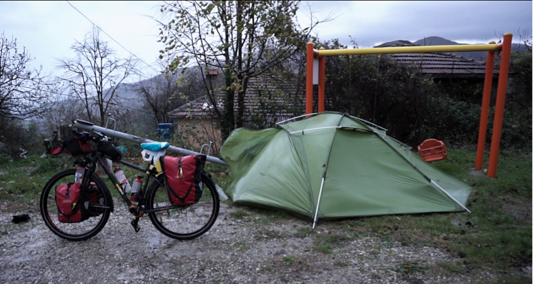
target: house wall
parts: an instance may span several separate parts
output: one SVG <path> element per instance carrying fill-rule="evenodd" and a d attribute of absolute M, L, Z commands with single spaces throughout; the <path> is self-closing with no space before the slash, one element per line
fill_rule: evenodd
<path fill-rule="evenodd" d="M 199 152 L 203 144 L 209 144 L 209 140 L 213 142 L 210 155 L 218 156 L 222 141 L 220 127 L 210 118 L 181 118 L 177 120 L 177 132 L 179 140 L 177 144 L 181 147 L 190 150 Z M 207 154 L 207 149 L 203 152 Z"/>

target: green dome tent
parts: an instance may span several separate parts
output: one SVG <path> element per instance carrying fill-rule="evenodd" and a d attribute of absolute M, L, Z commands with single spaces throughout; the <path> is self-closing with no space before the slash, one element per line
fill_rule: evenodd
<path fill-rule="evenodd" d="M 221 149 L 221 156 L 228 163 L 231 178 L 227 191 L 232 200 L 236 203 L 281 209 L 312 218 L 315 224 L 318 218 L 338 218 L 376 215 L 439 212 L 468 211 L 465 205 L 471 190 L 468 185 L 436 169 L 424 161 L 407 146 L 387 136 L 384 129 L 363 120 L 343 114 L 327 112 L 305 117 L 301 120 L 287 123 L 279 123 L 277 128 L 258 130 L 238 129 L 232 132 Z"/>

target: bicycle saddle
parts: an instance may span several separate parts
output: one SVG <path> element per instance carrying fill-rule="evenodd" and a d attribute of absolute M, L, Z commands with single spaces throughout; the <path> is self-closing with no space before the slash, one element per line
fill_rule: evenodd
<path fill-rule="evenodd" d="M 150 143 L 141 143 L 141 147 L 144 149 L 155 152 L 162 151 L 168 148 L 171 145 L 167 142 L 152 142 Z"/>

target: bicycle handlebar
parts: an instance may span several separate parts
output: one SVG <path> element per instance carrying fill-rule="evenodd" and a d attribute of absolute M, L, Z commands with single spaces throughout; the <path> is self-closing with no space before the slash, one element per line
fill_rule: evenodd
<path fill-rule="evenodd" d="M 109 129 L 97 126 L 90 122 L 79 119 L 75 121 L 75 127 L 83 129 L 89 131 L 98 131 L 106 135 L 120 139 L 124 139 L 130 141 L 139 143 L 143 143 L 158 142 L 149 139 L 136 136 L 114 130 Z M 167 151 L 175 152 L 181 155 L 202 154 L 200 153 L 170 145 Z M 223 160 L 219 158 L 212 156 L 207 155 L 207 161 L 215 163 L 222 165 L 227 166 L 227 163 Z"/>

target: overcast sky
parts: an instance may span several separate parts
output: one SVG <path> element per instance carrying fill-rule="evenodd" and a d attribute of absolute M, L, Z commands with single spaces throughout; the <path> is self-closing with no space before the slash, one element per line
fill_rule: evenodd
<path fill-rule="evenodd" d="M 503 33 L 512 32 L 517 43 L 520 39 L 519 31 L 531 35 L 532 23 L 532 1 L 471 1 L 415 1 L 411 2 L 397 1 L 384 2 L 374 1 L 312 1 L 301 3 L 299 20 L 303 27 L 309 24 L 309 9 L 313 10 L 313 17 L 320 19 L 331 18 L 332 20 L 319 26 L 314 34 L 322 40 L 340 39 L 342 43 L 351 47 L 350 36 L 354 39 L 360 48 L 372 47 L 381 43 L 400 39 L 414 41 L 431 36 L 438 36 L 461 43 L 487 43 L 493 40 L 498 40 Z M 97 24 L 108 36 L 102 33 L 102 38 L 122 57 L 127 57 L 130 51 L 142 60 L 139 66 L 145 73 L 145 78 L 152 76 L 157 72 L 146 64 L 151 65 L 158 69 L 157 64 L 158 52 L 161 47 L 157 42 L 159 30 L 155 19 L 161 19 L 159 10 L 160 2 L 154 1 L 89 2 L 77 1 L 38 1 L 34 2 L 22 1 L 0 1 L 0 29 L 7 38 L 16 38 L 19 48 L 25 47 L 34 59 L 31 67 L 42 65 L 45 72 L 57 74 L 58 59 L 73 58 L 71 47 L 76 40 L 81 41 L 86 33 L 91 31 L 92 23 Z"/>

